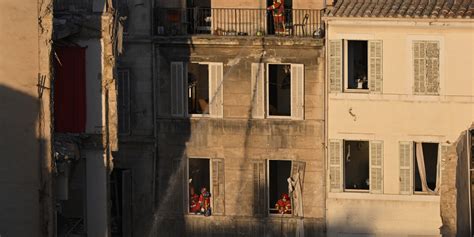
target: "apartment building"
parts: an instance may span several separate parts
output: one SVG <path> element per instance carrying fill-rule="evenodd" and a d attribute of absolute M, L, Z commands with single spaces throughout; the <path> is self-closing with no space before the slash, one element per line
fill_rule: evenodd
<path fill-rule="evenodd" d="M 324 117 L 324 55 L 323 26 L 320 19 L 323 1 L 285 1 L 282 20 L 275 20 L 272 11 L 266 9 L 274 3 L 265 1 L 138 1 L 127 3 L 127 17 L 124 41 L 124 54 L 118 59 L 119 79 L 119 104 L 123 104 L 123 113 L 119 113 L 119 139 L 120 149 L 114 162 L 114 168 L 130 174 L 131 197 L 122 197 L 122 204 L 128 207 L 130 216 L 128 233 L 137 236 L 153 235 L 166 236 L 281 236 L 318 236 L 323 234 L 325 226 Z M 211 193 L 207 203 L 211 208 L 211 213 L 193 209 L 193 201 L 207 193 Z M 292 205 L 280 214 L 276 204 L 285 193 Z"/>
<path fill-rule="evenodd" d="M 119 15 L 114 3 L 103 0 L 74 1 L 66 0 L 55 0 L 50 8 L 54 15 L 53 21 L 52 48 L 51 60 L 54 79 L 50 86 L 53 96 L 51 103 L 53 107 L 53 118 L 51 126 L 53 130 L 54 177 L 55 223 L 57 236 L 108 236 L 112 233 L 111 224 L 114 217 L 110 208 L 113 193 L 109 192 L 115 187 L 109 176 L 113 168 L 113 152 L 117 152 L 117 116 L 116 91 L 115 58 L 121 50 L 121 25 L 118 21 Z"/>
<path fill-rule="evenodd" d="M 468 154 L 470 149 L 467 145 L 467 131 L 471 126 L 474 116 L 473 100 L 474 90 L 473 76 L 474 54 L 474 23 L 472 16 L 473 2 L 425 1 L 356 1 L 340 0 L 331 8 L 325 20 L 327 32 L 326 42 L 328 95 L 326 107 L 327 111 L 328 150 L 327 163 L 327 210 L 328 236 L 440 236 L 468 236 L 470 227 L 469 198 Z M 451 199 L 451 195 L 459 201 L 449 204 L 441 200 Z"/>

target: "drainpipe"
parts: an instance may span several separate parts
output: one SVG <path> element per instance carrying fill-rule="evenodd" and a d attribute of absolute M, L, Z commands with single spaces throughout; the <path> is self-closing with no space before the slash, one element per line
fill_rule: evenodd
<path fill-rule="evenodd" d="M 324 79 L 324 153 L 325 181 L 325 187 L 326 187 L 324 195 L 324 199 L 326 204 L 325 207 L 324 217 L 326 225 L 325 227 L 326 233 L 328 228 L 327 211 L 327 198 L 329 190 L 328 181 L 329 181 L 328 162 L 327 164 L 328 152 L 328 141 L 329 143 L 328 136 L 328 105 L 329 89 L 328 91 L 329 86 L 327 74 L 328 74 L 328 62 L 327 58 L 329 54 L 328 53 L 328 34 L 329 36 L 328 20 L 325 20 L 324 23 L 325 27 L 324 30 L 325 34 L 324 55 L 325 68 Z"/>

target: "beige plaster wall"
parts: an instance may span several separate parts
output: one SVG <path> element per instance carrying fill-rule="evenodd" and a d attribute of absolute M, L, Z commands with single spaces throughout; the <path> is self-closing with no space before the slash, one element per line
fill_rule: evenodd
<path fill-rule="evenodd" d="M 439 197 L 414 195 L 409 196 L 399 195 L 399 156 L 398 147 L 400 141 L 419 141 L 445 143 L 455 143 L 460 131 L 466 130 L 473 120 L 474 70 L 474 38 L 473 23 L 446 22 L 444 26 L 440 23 L 393 21 L 382 22 L 374 21 L 350 21 L 339 20 L 340 23 L 329 21 L 328 40 L 340 39 L 383 40 L 383 94 L 350 93 L 330 93 L 328 97 L 328 139 L 360 139 L 384 141 L 384 161 L 383 166 L 384 186 L 383 195 L 359 194 L 356 201 L 351 197 L 356 194 L 343 193 L 337 194 L 338 199 L 330 196 L 327 202 L 329 234 L 343 232 L 387 234 L 424 234 L 437 235 L 442 224 L 439 212 Z M 412 90 L 413 83 L 411 49 L 412 40 L 438 40 L 440 44 L 440 96 L 427 96 L 413 95 Z M 349 213 L 365 213 L 364 218 L 359 218 Z M 394 201 L 385 200 L 393 196 Z M 349 114 L 350 108 L 355 117 Z M 351 205 L 351 208 L 340 208 Z M 352 223 L 351 227 L 345 226 Z M 343 229 L 338 229 L 342 225 Z"/>

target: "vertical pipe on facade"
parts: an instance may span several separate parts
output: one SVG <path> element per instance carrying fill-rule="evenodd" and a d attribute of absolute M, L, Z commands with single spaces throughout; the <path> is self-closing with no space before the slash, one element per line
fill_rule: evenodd
<path fill-rule="evenodd" d="M 467 166 L 467 176 L 468 174 L 467 180 L 469 181 L 468 186 L 469 184 L 468 196 L 469 196 L 468 200 L 469 212 L 469 224 L 470 236 L 473 236 L 473 232 L 472 227 L 473 229 L 472 222 L 473 215 L 472 206 L 472 182 L 473 182 L 471 173 L 473 168 L 472 166 L 471 168 L 472 163 L 471 161 L 472 151 L 471 151 L 473 143 L 472 145 L 472 140 L 471 128 L 467 130 L 466 138 L 467 150 L 467 156 L 466 158 L 468 163 Z"/>
<path fill-rule="evenodd" d="M 326 230 L 328 225 L 327 214 L 327 198 L 329 189 L 327 184 L 329 180 L 327 159 L 328 155 L 328 125 L 329 124 L 328 119 L 328 107 L 329 93 L 328 86 L 329 86 L 327 78 L 328 70 L 328 65 L 327 61 L 328 53 L 328 41 L 329 43 L 328 37 L 329 33 L 328 24 L 328 20 L 326 20 L 322 23 L 325 25 L 324 30 L 325 34 L 324 36 L 325 40 L 324 49 L 324 53 L 323 57 L 325 66 L 324 67 L 325 70 L 324 75 L 324 157 L 323 161 L 325 169 L 324 168 L 325 174 L 324 173 L 325 181 L 325 185 L 324 183 L 325 188 L 324 197 L 325 205 L 324 218 L 326 225 Z"/>

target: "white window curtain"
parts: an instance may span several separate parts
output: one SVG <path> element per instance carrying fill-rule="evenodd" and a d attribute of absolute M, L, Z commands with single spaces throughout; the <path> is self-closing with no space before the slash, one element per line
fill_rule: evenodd
<path fill-rule="evenodd" d="M 416 142 L 416 153 L 415 155 L 421 182 L 423 192 L 434 193 L 438 191 L 439 187 L 438 176 L 435 190 L 431 190 L 428 186 L 426 178 L 426 171 L 423 153 L 423 149 L 422 144 L 421 142 Z M 438 168 L 439 166 L 439 158 L 438 160 Z"/>

